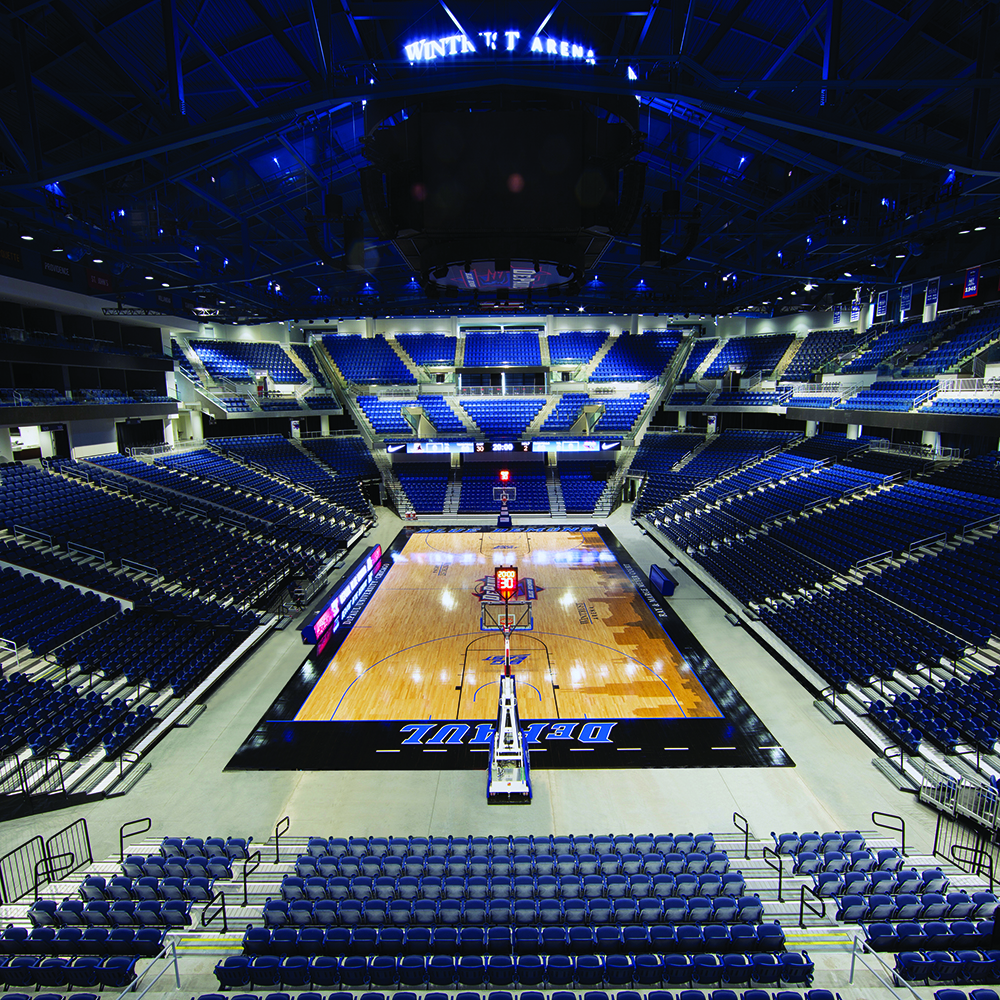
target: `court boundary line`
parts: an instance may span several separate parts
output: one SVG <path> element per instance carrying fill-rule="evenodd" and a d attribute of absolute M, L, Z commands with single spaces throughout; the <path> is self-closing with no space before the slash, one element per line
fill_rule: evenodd
<path fill-rule="evenodd" d="M 597 532 L 640 593 L 671 642 L 718 707 L 721 697 L 728 709 L 717 717 L 623 718 L 598 721 L 621 727 L 620 748 L 608 742 L 597 766 L 612 770 L 620 768 L 694 768 L 793 767 L 797 765 L 670 604 L 659 601 L 651 605 L 653 591 L 647 577 L 610 528 L 592 523 L 577 525 L 519 525 L 518 532 Z M 385 770 L 383 752 L 394 753 L 392 768 L 422 770 L 428 767 L 412 725 L 426 720 L 344 722 L 340 721 L 294 721 L 294 717 L 315 685 L 315 669 L 332 661 L 350 628 L 338 629 L 321 655 L 311 649 L 228 762 L 224 770 L 343 771 L 347 759 L 351 770 Z M 447 742 L 452 752 L 442 758 L 444 769 L 480 769 L 463 736 Z M 546 752 L 544 769 L 576 769 L 563 736 L 534 749 Z M 413 534 L 472 533 L 462 528 L 402 527 L 382 557 L 391 559 Z M 432 723 L 443 727 L 457 721 L 472 728 L 480 721 L 442 719 Z M 737 753 L 714 752 L 709 747 L 732 743 Z M 476 533 L 494 532 L 493 528 L 483 526 Z M 537 720 L 553 724 L 560 720 Z"/>

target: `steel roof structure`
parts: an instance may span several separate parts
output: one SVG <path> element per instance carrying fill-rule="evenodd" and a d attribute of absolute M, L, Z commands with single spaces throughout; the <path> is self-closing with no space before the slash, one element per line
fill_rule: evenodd
<path fill-rule="evenodd" d="M 974 264 L 995 275 L 1000 254 L 1000 138 L 997 3 L 980 0 L 572 0 L 499 4 L 437 0 L 13 0 L 0 21 L 7 56 L 0 70 L 0 224 L 74 260 L 99 262 L 116 277 L 115 299 L 141 305 L 151 288 L 168 286 L 219 318 L 301 318 L 337 313 L 410 314 L 471 307 L 472 294 L 435 298 L 397 243 L 366 211 L 361 180 L 374 127 L 368 105 L 392 109 L 380 124 L 398 123 L 429 101 L 470 94 L 499 106 L 511 95 L 574 102 L 607 119 L 609 100 L 637 102 L 637 162 L 645 165 L 642 212 L 627 232 L 616 233 L 575 287 L 552 297 L 552 310 L 699 312 L 769 311 L 815 307 L 938 275 L 958 275 Z M 365 251 L 349 265 L 344 219 L 361 213 Z M 527 296 L 512 291 L 508 307 Z"/>

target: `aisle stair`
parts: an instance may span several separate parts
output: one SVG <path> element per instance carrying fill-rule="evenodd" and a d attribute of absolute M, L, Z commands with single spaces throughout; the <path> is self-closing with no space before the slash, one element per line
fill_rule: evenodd
<path fill-rule="evenodd" d="M 611 348 L 622 331 L 617 332 L 611 332 L 589 362 L 582 366 L 576 376 L 576 379 L 582 382 L 588 381 L 599 363 L 605 356 Z"/>
<path fill-rule="evenodd" d="M 705 373 L 711 365 L 724 346 L 725 340 L 720 338 L 714 346 L 713 346 L 688 381 L 695 382 L 704 377 Z"/>
<path fill-rule="evenodd" d="M 553 518 L 564 518 L 566 514 L 565 503 L 557 468 L 549 465 L 546 469 L 546 485 L 549 501 L 550 512 Z"/>
<path fill-rule="evenodd" d="M 395 337 L 386 337 L 387 342 L 409 371 L 414 377 L 418 383 L 425 383 L 433 381 L 431 376 L 422 368 L 416 364 L 405 350 L 399 343 Z"/>
<path fill-rule="evenodd" d="M 459 511 L 461 491 L 461 484 L 460 471 L 454 467 L 450 472 L 448 485 L 443 503 L 443 508 L 442 513 L 446 515 L 457 516 Z"/>
<path fill-rule="evenodd" d="M 540 433 L 545 422 L 553 411 L 561 397 L 558 395 L 553 395 L 546 397 L 545 403 L 539 412 L 528 425 L 525 432 L 526 435 L 534 436 Z"/>
<path fill-rule="evenodd" d="M 780 379 L 805 342 L 805 338 L 800 338 L 796 337 L 785 351 L 772 373 L 770 377 L 777 381 Z"/>

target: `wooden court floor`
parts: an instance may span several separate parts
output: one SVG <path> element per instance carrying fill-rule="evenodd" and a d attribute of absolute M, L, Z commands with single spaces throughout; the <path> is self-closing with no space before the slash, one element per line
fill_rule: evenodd
<path fill-rule="evenodd" d="M 503 664 L 503 636 L 480 630 L 480 595 L 498 564 L 518 566 L 520 578 L 534 580 L 533 630 L 514 633 L 511 639 L 512 669 L 517 678 L 520 719 L 718 718 L 722 715 L 693 671 L 687 665 L 597 532 L 568 530 L 563 532 L 464 533 L 424 532 L 413 534 L 297 713 L 297 721 L 442 720 L 490 720 L 496 717 L 498 675 Z"/>

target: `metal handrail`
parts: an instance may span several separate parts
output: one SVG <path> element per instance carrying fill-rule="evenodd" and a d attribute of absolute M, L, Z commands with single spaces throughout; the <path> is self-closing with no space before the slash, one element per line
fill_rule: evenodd
<path fill-rule="evenodd" d="M 39 897 L 39 889 L 41 884 L 41 873 L 43 869 L 47 872 L 46 882 L 56 881 L 60 877 L 73 871 L 76 866 L 76 855 L 72 852 L 64 852 L 56 855 L 47 855 L 39 859 L 34 866 L 34 896 L 36 903 Z M 54 866 L 53 862 L 64 858 L 69 860 L 65 865 Z"/>
<path fill-rule="evenodd" d="M 749 860 L 749 824 L 747 819 L 741 814 L 734 811 L 733 816 L 733 823 L 737 830 L 744 834 L 744 858 Z M 738 821 L 742 821 L 743 825 L 741 827 Z"/>
<path fill-rule="evenodd" d="M 279 846 L 280 836 L 288 831 L 290 827 L 290 816 L 286 816 L 279 820 L 275 827 L 275 864 L 280 863 Z"/>
<path fill-rule="evenodd" d="M 886 988 L 896 995 L 893 984 L 884 980 L 875 969 L 871 967 L 863 957 L 865 946 L 856 935 L 853 940 L 851 964 L 849 982 L 853 984 L 855 964 L 856 960 L 861 962 L 876 978 Z M 896 980 L 893 970 L 874 952 L 869 952 L 884 969 L 891 974 L 892 980 Z M 913 996 L 921 1000 L 920 996 L 906 980 L 900 980 Z"/>
<path fill-rule="evenodd" d="M 158 955 L 154 956 L 150 962 L 137 977 L 114 1000 L 125 1000 L 125 997 L 133 992 L 144 975 L 153 967 L 153 963 L 161 958 L 168 958 L 168 963 L 133 1000 L 141 1000 L 158 981 L 161 977 L 172 965 L 174 970 L 176 989 L 180 989 L 179 967 L 175 942 L 170 940 Z"/>
<path fill-rule="evenodd" d="M 901 816 L 877 811 L 873 811 L 871 815 L 871 822 L 875 825 L 894 832 L 899 832 L 901 838 L 900 842 L 902 855 L 906 855 L 905 834 L 905 821 Z M 898 826 L 892 826 L 886 823 L 880 821 L 875 817 L 882 817 L 898 821 Z"/>
<path fill-rule="evenodd" d="M 821 897 L 817 896 L 810 887 L 803 885 L 800 891 L 800 900 L 798 924 L 800 929 L 805 929 L 804 918 L 804 913 L 806 909 L 821 919 L 825 919 L 825 900 Z M 807 892 L 819 900 L 820 904 L 820 909 L 818 909 L 810 903 L 806 901 L 806 894 Z"/>
<path fill-rule="evenodd" d="M 225 894 L 223 890 L 219 890 L 210 899 L 206 904 L 201 916 L 201 926 L 206 927 L 210 924 L 221 914 L 223 926 L 222 931 L 224 934 L 228 932 L 228 924 Z M 214 912 L 210 914 L 209 909 L 215 902 L 219 902 L 219 908 Z"/>
<path fill-rule="evenodd" d="M 958 863 L 964 861 L 957 852 L 968 852 L 968 857 L 964 859 L 965 863 L 975 870 L 975 874 L 982 876 L 984 858 L 988 863 L 985 867 L 987 868 L 990 891 L 993 891 L 995 880 L 995 870 L 993 856 L 981 847 L 974 848 L 967 845 L 953 844 L 950 848 L 951 858 Z"/>
<path fill-rule="evenodd" d="M 778 880 L 777 901 L 784 902 L 782 897 L 783 875 L 783 856 L 775 850 L 765 846 L 762 853 L 762 858 L 768 866 L 777 871 L 778 875 Z M 772 855 L 776 859 L 776 863 L 769 860 L 768 855 Z"/>
<path fill-rule="evenodd" d="M 119 863 L 124 862 L 124 840 L 126 836 L 132 836 L 147 832 L 151 829 L 151 817 L 144 817 L 144 818 L 127 821 L 120 826 L 119 833 L 120 852 Z M 126 829 L 136 824 L 146 824 L 133 829 Z"/>
<path fill-rule="evenodd" d="M 242 877 L 243 885 L 243 906 L 248 906 L 248 875 L 255 871 L 259 868 L 262 859 L 260 850 L 258 849 L 248 856 L 244 861 Z M 251 868 L 251 862 L 253 862 L 253 866 Z"/>

